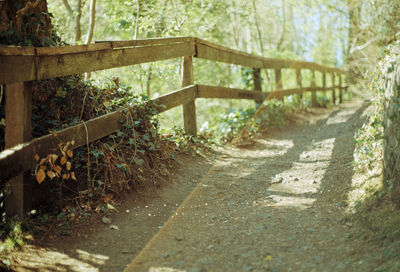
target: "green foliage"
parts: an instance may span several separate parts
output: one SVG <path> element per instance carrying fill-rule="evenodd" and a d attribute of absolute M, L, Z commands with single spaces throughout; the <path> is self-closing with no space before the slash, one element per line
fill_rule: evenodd
<path fill-rule="evenodd" d="M 224 114 L 221 114 L 204 123 L 200 129 L 201 132 L 206 132 L 216 143 L 223 143 L 231 141 L 234 137 L 238 135 L 243 128 L 246 127 L 247 132 L 251 134 L 255 133 L 260 127 L 280 127 L 286 124 L 293 109 L 296 107 L 295 104 L 285 103 L 274 99 L 272 100 L 265 101 L 258 113 L 257 109 L 253 107 L 245 109 L 231 110 Z"/>
<path fill-rule="evenodd" d="M 371 171 L 375 166 L 376 168 L 377 158 L 381 159 L 383 143 L 383 120 L 382 109 L 379 109 L 381 105 L 375 103 L 373 110 L 369 111 L 370 115 L 368 122 L 365 123 L 360 130 L 357 131 L 355 137 L 356 146 L 356 150 L 354 154 L 354 159 L 355 165 L 358 169 L 363 170 Z"/>
<path fill-rule="evenodd" d="M 226 142 L 232 140 L 249 121 L 254 114 L 256 110 L 255 108 L 251 108 L 247 109 L 231 110 L 227 113 L 215 117 L 209 122 L 205 122 L 201 127 L 200 131 L 206 131 L 215 137 L 217 142 Z"/>
<path fill-rule="evenodd" d="M 386 110 L 384 106 L 386 87 L 386 79 L 391 77 L 395 67 L 399 62 L 396 46 L 388 48 L 387 54 L 378 65 L 376 71 L 376 75 L 369 84 L 370 92 L 374 94 L 372 104 L 368 112 L 368 120 L 361 129 L 356 132 L 355 139 L 356 147 L 354 155 L 354 163 L 360 177 L 356 184 L 353 180 L 353 188 L 349 195 L 349 203 L 350 211 L 348 219 L 355 219 L 361 223 L 365 228 L 364 235 L 367 239 L 371 239 L 382 244 L 385 258 L 382 261 L 382 265 L 373 271 L 398 271 L 400 268 L 400 231 L 399 227 L 400 221 L 400 212 L 392 197 L 394 185 L 397 181 L 385 180 L 382 174 L 382 166 L 384 143 L 385 137 L 390 137 L 390 135 L 385 135 L 384 116 Z"/>
<path fill-rule="evenodd" d="M 10 218 L 6 224 L 5 224 L 0 232 L 0 239 L 1 237 L 0 246 L 0 253 L 10 251 L 14 249 L 23 245 L 25 241 L 25 237 L 28 233 L 29 228 L 28 227 L 27 221 L 16 216 L 17 217 Z"/>

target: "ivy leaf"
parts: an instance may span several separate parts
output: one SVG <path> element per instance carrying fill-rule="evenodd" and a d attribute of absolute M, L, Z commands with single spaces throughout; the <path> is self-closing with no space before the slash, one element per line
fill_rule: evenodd
<path fill-rule="evenodd" d="M 142 166 L 143 162 L 144 162 L 143 159 L 138 158 L 134 157 L 133 159 L 135 163 L 139 166 Z"/>

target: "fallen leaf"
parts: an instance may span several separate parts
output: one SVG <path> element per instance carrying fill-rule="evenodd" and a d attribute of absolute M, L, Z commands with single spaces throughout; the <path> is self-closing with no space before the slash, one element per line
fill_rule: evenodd
<path fill-rule="evenodd" d="M 112 220 L 111 219 L 107 217 L 103 217 L 102 220 L 103 223 L 106 224 L 111 224 Z"/>
<path fill-rule="evenodd" d="M 55 132 L 50 133 L 55 137 L 57 136 L 57 133 Z"/>
<path fill-rule="evenodd" d="M 66 164 L 66 168 L 68 171 L 71 170 L 72 165 L 71 162 L 67 162 Z"/>
<path fill-rule="evenodd" d="M 271 261 L 272 260 L 272 256 L 271 255 L 267 255 L 264 259 L 266 261 Z"/>
<path fill-rule="evenodd" d="M 119 230 L 119 227 L 116 225 L 110 225 L 110 229 Z"/>
<path fill-rule="evenodd" d="M 34 158 L 36 162 L 38 162 L 40 158 L 38 154 L 35 154 Z"/>
<path fill-rule="evenodd" d="M 71 179 L 75 180 L 76 181 L 77 180 L 74 172 L 69 173 L 71 174 Z"/>
<path fill-rule="evenodd" d="M 41 184 L 44 180 L 46 176 L 46 175 L 43 169 L 39 169 L 36 174 L 36 179 L 39 184 Z"/>
<path fill-rule="evenodd" d="M 46 162 L 46 159 L 44 158 L 42 158 L 39 164 L 42 165 Z"/>

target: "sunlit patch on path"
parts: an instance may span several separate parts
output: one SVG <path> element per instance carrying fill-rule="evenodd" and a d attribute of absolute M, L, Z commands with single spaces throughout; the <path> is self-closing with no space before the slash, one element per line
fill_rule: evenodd
<path fill-rule="evenodd" d="M 365 108 L 363 102 L 356 99 L 331 110 L 320 110 L 319 115 L 307 116 L 312 119 L 306 124 L 298 124 L 279 131 L 273 131 L 260 136 L 254 145 L 246 148 L 227 148 L 225 153 L 168 222 L 128 267 L 125 271 L 340 271 L 368 271 L 380 257 L 371 253 L 371 247 L 364 245 L 365 241 L 355 238 L 356 230 L 340 222 L 344 212 L 344 202 L 352 175 L 351 161 L 354 148 L 353 137 L 356 130 L 361 124 L 360 118 Z M 153 270 L 162 267 L 175 270 Z"/>

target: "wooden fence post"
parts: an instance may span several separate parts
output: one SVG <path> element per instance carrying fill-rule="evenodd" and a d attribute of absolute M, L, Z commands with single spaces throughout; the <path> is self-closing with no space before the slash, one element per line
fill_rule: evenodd
<path fill-rule="evenodd" d="M 275 90 L 281 90 L 283 88 L 282 79 L 282 73 L 281 69 L 275 69 Z M 282 101 L 284 101 L 284 97 L 283 96 L 279 99 Z"/>
<path fill-rule="evenodd" d="M 19 82 L 6 85 L 5 116 L 6 121 L 5 138 L 5 147 L 10 148 L 27 141 L 31 139 L 31 123 L 32 101 L 32 82 Z M 11 194 L 5 197 L 5 206 L 7 214 L 13 215 L 17 214 L 22 216 L 27 210 L 31 208 L 31 203 L 32 179 L 30 176 L 30 171 L 27 171 L 16 176 L 9 180 L 9 187 L 11 190 Z"/>
<path fill-rule="evenodd" d="M 195 136 L 197 135 L 196 114 L 195 99 L 189 103 L 183 104 L 183 109 L 184 127 L 187 134 Z M 184 59 L 183 66 L 183 70 L 182 87 L 188 86 L 194 84 L 193 67 L 193 57 L 191 56 L 185 56 Z"/>
<path fill-rule="evenodd" d="M 342 74 L 340 73 L 338 74 L 339 78 L 339 103 L 343 103 L 343 93 L 342 78 Z"/>
<path fill-rule="evenodd" d="M 296 69 L 296 82 L 297 88 L 301 91 L 299 95 L 301 101 L 303 99 L 302 82 L 301 73 L 301 69 L 297 68 L 299 69 Z"/>
<path fill-rule="evenodd" d="M 259 68 L 254 68 L 253 70 L 253 74 L 254 90 L 257 91 L 262 91 L 262 84 L 261 73 L 261 69 Z M 259 100 L 255 100 L 257 108 L 261 105 L 262 101 L 263 103 L 262 99 L 257 99 Z"/>
<path fill-rule="evenodd" d="M 317 100 L 316 89 L 313 89 L 312 94 L 312 107 L 316 107 L 317 105 Z M 316 86 L 316 79 L 315 70 L 311 70 L 312 74 L 311 83 L 311 87 L 315 88 Z"/>
<path fill-rule="evenodd" d="M 335 106 L 336 104 L 336 96 L 335 81 L 335 74 L 333 71 L 331 74 L 332 90 L 332 101 Z"/>

